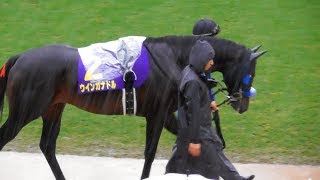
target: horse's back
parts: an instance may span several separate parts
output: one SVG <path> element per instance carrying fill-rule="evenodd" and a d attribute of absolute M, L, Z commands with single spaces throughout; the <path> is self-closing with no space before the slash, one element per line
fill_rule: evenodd
<path fill-rule="evenodd" d="M 21 54 L 17 62 L 17 64 L 25 65 L 30 67 L 30 65 L 35 66 L 31 68 L 35 68 L 40 66 L 43 65 L 49 66 L 60 65 L 57 63 L 67 63 L 67 61 L 74 60 L 79 56 L 77 48 L 72 47 L 64 45 L 48 45 L 43 47 L 31 49 Z M 46 68 L 44 67 L 39 67 L 42 68 Z M 64 64 L 59 64 L 62 65 Z"/>
<path fill-rule="evenodd" d="M 52 97 L 57 89 L 63 82 L 68 81 L 72 81 L 72 83 L 76 83 L 76 79 L 75 77 L 77 70 L 77 63 L 79 55 L 76 47 L 75 48 L 63 45 L 49 45 L 39 48 L 35 48 L 27 51 L 21 54 L 11 69 L 9 73 L 8 82 L 8 91 L 10 96 L 10 92 L 16 95 L 26 96 L 26 94 L 31 95 L 44 94 L 48 97 Z"/>
<path fill-rule="evenodd" d="M 50 45 L 38 48 L 31 49 L 21 54 L 12 69 L 10 74 L 14 75 L 20 72 L 24 72 L 24 74 L 28 74 L 28 77 L 33 78 L 33 74 L 35 76 L 44 75 L 50 73 L 53 75 L 55 75 L 51 73 L 56 73 L 60 71 L 69 65 L 75 65 L 79 56 L 77 49 L 75 48 L 63 45 Z"/>

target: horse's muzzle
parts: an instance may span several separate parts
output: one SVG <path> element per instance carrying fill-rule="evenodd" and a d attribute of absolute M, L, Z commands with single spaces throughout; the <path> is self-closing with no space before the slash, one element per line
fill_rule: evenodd
<path fill-rule="evenodd" d="M 249 98 L 247 97 L 243 97 L 241 98 L 236 101 L 231 102 L 231 105 L 235 111 L 236 110 L 239 113 L 241 114 L 247 111 L 249 107 Z"/>

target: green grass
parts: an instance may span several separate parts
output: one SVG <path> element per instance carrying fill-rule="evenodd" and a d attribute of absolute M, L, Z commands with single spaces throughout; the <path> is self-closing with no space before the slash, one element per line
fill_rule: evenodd
<path fill-rule="evenodd" d="M 79 47 L 86 46 L 92 43 L 103 42 L 129 35 L 160 36 L 172 34 L 181 35 L 190 34 L 194 22 L 201 17 L 210 17 L 215 19 L 222 28 L 221 37 L 230 39 L 250 47 L 260 44 L 269 52 L 258 60 L 257 71 L 254 86 L 258 91 L 258 96 L 251 102 L 249 111 L 244 114 L 239 115 L 226 105 L 220 108 L 223 130 L 227 144 L 226 154 L 233 160 L 237 162 L 261 162 L 303 164 L 320 164 L 320 82 L 320 57 L 319 53 L 320 45 L 319 21 L 320 15 L 320 2 L 313 0 L 283 0 L 255 1 L 251 0 L 235 1 L 210 1 L 172 0 L 164 1 L 160 0 L 112 1 L 93 0 L 89 1 L 58 0 L 54 1 L 34 0 L 3 0 L 0 4 L 0 60 L 2 65 L 9 56 L 22 52 L 28 49 L 54 43 L 61 43 Z M 68 105 L 63 115 L 62 128 L 58 139 L 57 152 L 61 154 L 71 154 L 94 155 L 124 157 L 143 157 L 143 153 L 145 137 L 145 119 L 138 117 L 116 116 L 107 116 L 97 115 L 82 111 Z M 38 145 L 41 133 L 42 121 L 37 120 L 25 127 L 14 141 L 5 146 L 5 150 L 30 151 L 39 151 Z M 157 155 L 162 158 L 168 158 L 174 137 L 164 130 Z M 5 107 L 4 118 L 8 111 Z M 218 101 L 222 101 L 222 97 L 218 96 Z"/>

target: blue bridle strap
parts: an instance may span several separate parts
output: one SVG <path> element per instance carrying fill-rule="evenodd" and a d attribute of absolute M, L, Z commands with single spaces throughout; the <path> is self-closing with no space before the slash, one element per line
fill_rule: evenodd
<path fill-rule="evenodd" d="M 243 83 L 247 88 L 249 84 L 252 76 L 250 75 L 252 74 L 247 74 L 243 79 Z M 248 97 L 250 97 L 251 96 L 250 87 L 249 90 L 246 90 L 242 89 L 242 92 L 243 96 Z"/>
<path fill-rule="evenodd" d="M 248 85 L 249 84 L 251 79 L 251 75 L 249 74 L 247 74 L 243 79 L 243 84 Z"/>

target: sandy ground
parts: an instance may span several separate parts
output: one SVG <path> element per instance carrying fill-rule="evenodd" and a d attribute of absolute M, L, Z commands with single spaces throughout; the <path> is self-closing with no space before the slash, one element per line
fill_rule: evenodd
<path fill-rule="evenodd" d="M 135 159 L 100 157 L 77 156 L 71 155 L 58 155 L 57 158 L 67 180 L 104 180 L 108 179 L 121 180 L 139 180 L 143 165 L 144 159 Z M 0 152 L 0 180 L 53 180 L 55 179 L 43 155 L 41 154 L 26 153 L 6 152 Z M 320 180 L 320 166 L 303 166 L 281 165 L 259 164 L 234 164 L 242 176 L 243 175 L 248 175 L 255 174 L 256 176 L 255 180 Z M 167 160 L 155 160 L 152 167 L 151 176 L 152 177 L 162 176 Z"/>

